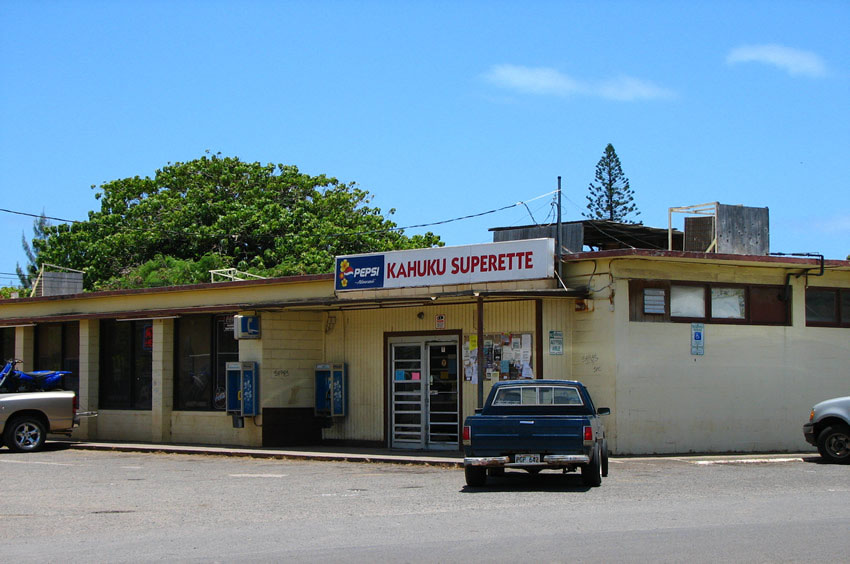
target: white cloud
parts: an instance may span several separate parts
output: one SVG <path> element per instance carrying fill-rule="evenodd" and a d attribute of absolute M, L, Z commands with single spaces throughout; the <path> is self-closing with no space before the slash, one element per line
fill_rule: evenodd
<path fill-rule="evenodd" d="M 658 86 L 648 81 L 626 76 L 622 76 L 611 80 L 608 80 L 600 84 L 596 90 L 602 96 L 610 99 L 627 101 L 643 99 L 661 99 L 674 97 L 674 93 L 667 89 Z"/>
<path fill-rule="evenodd" d="M 850 233 L 850 215 L 845 215 L 822 220 L 816 221 L 816 227 L 821 231 L 828 233 Z"/>
<path fill-rule="evenodd" d="M 534 68 L 504 64 L 494 66 L 485 74 L 485 78 L 497 85 L 524 93 L 541 94 L 548 94 L 564 96 L 580 91 L 580 85 L 570 77 L 550 68 Z"/>
<path fill-rule="evenodd" d="M 492 66 L 483 76 L 486 80 L 498 86 L 525 94 L 551 95 L 564 97 L 574 95 L 586 95 L 621 101 L 628 101 L 644 99 L 670 98 L 674 96 L 673 92 L 658 86 L 648 81 L 626 76 L 596 82 L 576 79 L 552 68 L 540 67 L 529 67 L 506 64 Z"/>
<path fill-rule="evenodd" d="M 747 45 L 738 47 L 730 51 L 726 58 L 727 64 L 732 64 L 754 62 L 772 65 L 786 71 L 791 75 L 801 75 L 815 77 L 824 76 L 826 72 L 826 66 L 822 59 L 814 53 L 773 44 L 766 45 Z"/>

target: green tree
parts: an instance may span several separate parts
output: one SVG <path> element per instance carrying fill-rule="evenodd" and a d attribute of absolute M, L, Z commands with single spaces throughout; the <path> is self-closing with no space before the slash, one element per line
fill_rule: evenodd
<path fill-rule="evenodd" d="M 37 276 L 41 264 L 38 259 L 38 249 L 35 245 L 31 246 L 27 240 L 26 235 L 22 232 L 22 247 L 27 257 L 28 261 L 27 265 L 22 268 L 20 263 L 16 263 L 16 273 L 23 288 L 30 289 Z M 33 221 L 33 242 L 39 239 L 44 239 L 51 224 L 47 219 L 42 210 L 42 214 Z"/>
<path fill-rule="evenodd" d="M 353 183 L 345 184 L 332 177 L 303 175 L 294 165 L 246 163 L 235 157 L 207 155 L 189 162 L 170 163 L 150 177 L 133 177 L 107 182 L 96 188 L 101 210 L 89 212 L 88 221 L 47 227 L 46 237 L 32 241 L 41 261 L 84 271 L 85 289 L 95 289 L 209 281 L 208 269 L 233 268 L 265 276 L 332 272 L 334 255 L 441 246 L 440 238 L 432 233 L 407 237 L 377 208 L 369 206 L 371 195 Z"/>
<path fill-rule="evenodd" d="M 601 219 L 629 223 L 636 223 L 627 217 L 632 214 L 636 216 L 641 215 L 634 203 L 634 194 L 630 187 L 628 178 L 623 173 L 619 159 L 612 144 L 608 143 L 602 156 L 596 165 L 595 176 L 595 182 L 590 182 L 587 208 L 588 212 L 584 216 L 591 219 Z"/>

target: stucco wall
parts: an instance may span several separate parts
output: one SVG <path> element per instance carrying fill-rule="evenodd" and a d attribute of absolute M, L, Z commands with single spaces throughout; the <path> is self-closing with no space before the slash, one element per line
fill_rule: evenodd
<path fill-rule="evenodd" d="M 574 348 L 580 358 L 595 345 L 606 351 L 598 356 L 602 373 L 615 375 L 614 400 L 609 430 L 613 432 L 616 453 L 627 454 L 702 452 L 809 451 L 813 449 L 803 440 L 801 428 L 812 405 L 820 400 L 850 393 L 850 341 L 847 328 L 814 328 L 805 326 L 805 278 L 791 279 L 793 290 L 792 327 L 745 325 L 705 324 L 705 355 L 690 355 L 691 327 L 689 323 L 653 323 L 629 321 L 628 278 L 638 278 L 783 284 L 784 270 L 765 269 L 627 262 L 602 267 L 613 272 L 614 312 L 598 305 L 588 321 L 576 320 Z M 847 283 L 834 274 L 830 278 L 816 280 L 818 285 Z M 591 380 L 586 366 L 579 361 L 579 379 Z M 582 324 L 594 325 L 582 343 Z M 598 396 L 607 397 L 609 387 Z M 604 325 L 606 320 L 611 322 L 608 331 Z"/>

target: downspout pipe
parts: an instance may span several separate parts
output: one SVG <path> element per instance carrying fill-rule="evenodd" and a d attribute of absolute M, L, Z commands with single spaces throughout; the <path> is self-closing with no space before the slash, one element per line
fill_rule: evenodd
<path fill-rule="evenodd" d="M 824 255 L 817 253 L 770 253 L 771 256 L 784 256 L 807 257 L 819 258 L 819 266 L 818 273 L 812 276 L 823 276 L 825 271 L 824 260 Z M 804 269 L 800 272 L 795 274 L 791 272 L 786 273 L 785 283 L 783 293 L 783 301 L 787 302 L 790 295 L 789 289 L 791 276 L 798 278 L 804 275 L 808 275 L 813 269 Z"/>

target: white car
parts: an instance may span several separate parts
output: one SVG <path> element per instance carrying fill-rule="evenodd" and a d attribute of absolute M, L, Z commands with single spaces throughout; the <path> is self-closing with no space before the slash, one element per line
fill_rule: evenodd
<path fill-rule="evenodd" d="M 803 425 L 803 430 L 806 441 L 817 447 L 820 454 L 825 460 L 835 463 L 850 464 L 850 396 L 826 400 L 815 405 L 810 412 L 809 422 Z"/>

